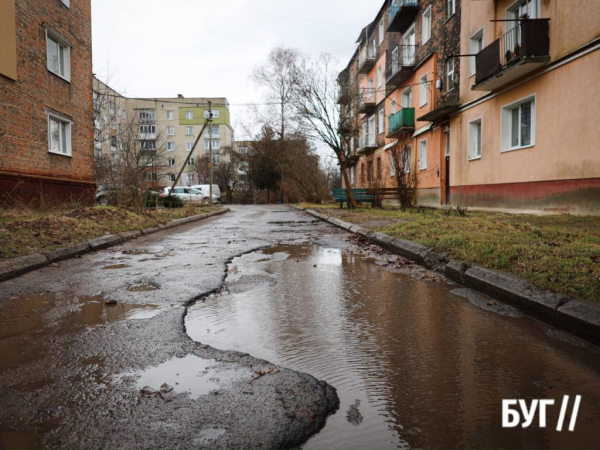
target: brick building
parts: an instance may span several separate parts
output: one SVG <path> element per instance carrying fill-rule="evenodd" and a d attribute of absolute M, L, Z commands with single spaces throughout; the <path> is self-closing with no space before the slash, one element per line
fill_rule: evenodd
<path fill-rule="evenodd" d="M 26 201 L 77 200 L 92 202 L 95 187 L 94 176 L 92 74 L 91 0 L 46 0 L 0 0 L 0 197 L 5 201 L 21 198 Z"/>

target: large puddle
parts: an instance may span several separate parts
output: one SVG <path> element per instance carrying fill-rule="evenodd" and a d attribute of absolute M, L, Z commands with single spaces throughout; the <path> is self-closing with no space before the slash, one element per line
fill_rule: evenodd
<path fill-rule="evenodd" d="M 526 317 L 513 317 L 488 311 L 450 292 L 456 287 L 385 269 L 363 256 L 315 246 L 282 246 L 236 259 L 231 265 L 224 294 L 212 296 L 190 308 L 186 320 L 187 333 L 195 340 L 220 349 L 241 351 L 296 370 L 307 372 L 337 388 L 341 401 L 340 411 L 329 418 L 325 428 L 305 444 L 304 448 L 392 448 L 397 447 L 458 448 L 596 448 L 600 442 L 600 356 L 597 348 L 566 341 L 555 331 Z M 564 395 L 582 395 L 582 400 L 575 431 L 555 432 L 560 406 L 548 407 L 548 426 L 502 429 L 502 399 L 554 399 L 559 406 Z"/>

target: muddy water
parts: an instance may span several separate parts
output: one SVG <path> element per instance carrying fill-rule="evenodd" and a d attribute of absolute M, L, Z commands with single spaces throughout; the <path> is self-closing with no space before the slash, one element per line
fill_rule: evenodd
<path fill-rule="evenodd" d="M 340 410 L 328 420 L 326 427 L 303 448 L 383 448 L 406 447 L 447 448 L 467 447 L 490 448 L 597 448 L 600 443 L 600 354 L 597 349 L 575 340 L 564 339 L 562 335 L 526 317 L 514 317 L 485 310 L 450 292 L 455 286 L 419 279 L 409 273 L 399 273 L 379 267 L 374 261 L 333 248 L 284 246 L 234 260 L 230 267 L 225 294 L 210 297 L 189 309 L 186 321 L 187 332 L 195 340 L 222 349 L 236 349 L 290 368 L 307 372 L 337 388 L 341 401 Z M 583 396 L 575 432 L 555 432 L 560 406 L 548 409 L 548 428 L 542 429 L 536 424 L 528 428 L 502 429 L 501 399 L 555 399 L 558 406 L 566 394 Z"/>

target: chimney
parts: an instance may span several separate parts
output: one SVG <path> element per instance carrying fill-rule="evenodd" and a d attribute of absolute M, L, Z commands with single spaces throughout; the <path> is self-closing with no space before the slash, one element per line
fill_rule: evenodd
<path fill-rule="evenodd" d="M 184 99 L 184 96 L 182 94 L 178 94 L 178 98 L 180 99 Z"/>

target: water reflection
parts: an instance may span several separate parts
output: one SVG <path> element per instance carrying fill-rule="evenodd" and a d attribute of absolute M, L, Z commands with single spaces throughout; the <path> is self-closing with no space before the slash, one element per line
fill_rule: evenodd
<path fill-rule="evenodd" d="M 195 340 L 222 349 L 235 349 L 298 370 L 307 372 L 337 388 L 341 401 L 340 411 L 329 419 L 325 429 L 309 441 L 304 448 L 480 447 L 523 448 L 597 448 L 600 419 L 600 357 L 594 349 L 577 347 L 548 336 L 544 326 L 527 318 L 506 317 L 481 309 L 450 293 L 451 287 L 383 269 L 360 255 L 343 254 L 340 250 L 306 246 L 282 246 L 268 250 L 264 254 L 289 253 L 287 260 L 233 262 L 235 277 L 243 277 L 245 273 L 266 273 L 276 277 L 277 283 L 248 286 L 246 291 L 214 297 L 191 308 L 186 319 L 187 332 Z M 561 399 L 564 394 L 584 396 L 575 433 L 557 433 L 555 427 L 502 430 L 501 425 L 501 400 L 507 398 L 546 398 Z M 357 426 L 347 420 L 347 410 L 360 399 L 360 412 L 365 419 Z M 548 422 L 555 425 L 560 407 L 548 411 Z M 552 384 L 554 389 L 540 391 L 534 383 L 540 381 Z"/>

